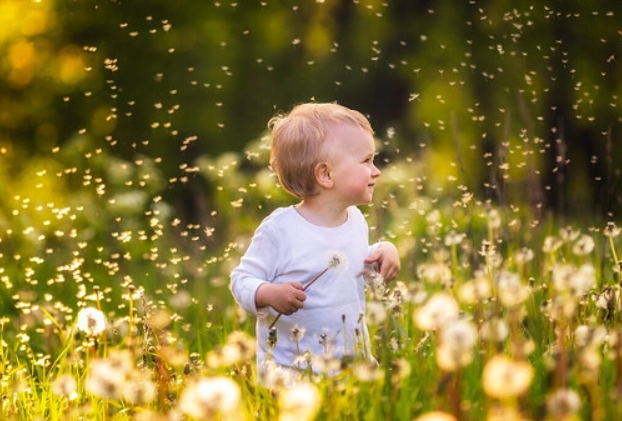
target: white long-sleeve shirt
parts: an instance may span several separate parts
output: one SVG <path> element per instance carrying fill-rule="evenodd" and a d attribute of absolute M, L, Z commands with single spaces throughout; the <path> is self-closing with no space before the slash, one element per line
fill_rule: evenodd
<path fill-rule="evenodd" d="M 364 282 L 361 273 L 364 268 L 364 260 L 370 253 L 368 226 L 360 210 L 355 207 L 349 207 L 347 221 L 338 227 L 326 227 L 314 225 L 301 216 L 294 206 L 277 209 L 264 220 L 257 229 L 249 246 L 239 265 L 232 271 L 230 287 L 235 300 L 247 312 L 257 316 L 257 361 L 262 364 L 268 356 L 269 350 L 268 342 L 269 325 L 279 313 L 270 307 L 257 308 L 255 301 L 256 290 L 264 283 L 299 282 L 304 287 L 319 273 L 327 267 L 332 255 L 346 256 L 338 267 L 330 269 L 305 291 L 307 297 L 303 308 L 291 315 L 282 315 L 276 324 L 278 341 L 272 351 L 272 361 L 280 366 L 298 368 L 300 363 L 297 358 L 307 351 L 315 355 L 328 355 L 338 358 L 348 355 L 370 355 L 368 332 L 364 322 L 365 302 Z M 295 328 L 305 331 L 302 339 L 294 340 L 293 332 Z"/>

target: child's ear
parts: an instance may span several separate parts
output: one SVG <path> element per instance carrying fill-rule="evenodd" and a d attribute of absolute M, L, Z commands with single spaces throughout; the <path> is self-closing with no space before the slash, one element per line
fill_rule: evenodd
<path fill-rule="evenodd" d="M 314 170 L 314 174 L 316 181 L 321 187 L 326 188 L 332 188 L 333 184 L 331 169 L 330 165 L 325 162 L 320 162 L 315 166 Z"/>

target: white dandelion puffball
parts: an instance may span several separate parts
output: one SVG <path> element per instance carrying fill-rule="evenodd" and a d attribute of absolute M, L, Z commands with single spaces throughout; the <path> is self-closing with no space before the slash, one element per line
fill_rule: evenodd
<path fill-rule="evenodd" d="M 346 271 L 349 263 L 347 255 L 343 252 L 338 250 L 331 250 L 327 252 L 327 266 L 331 268 L 338 273 L 342 273 Z"/>
<path fill-rule="evenodd" d="M 76 327 L 81 331 L 91 336 L 95 336 L 102 333 L 106 328 L 107 324 L 105 316 L 102 311 L 95 308 L 89 307 L 80 310 L 77 317 Z"/>
<path fill-rule="evenodd" d="M 504 355 L 496 355 L 489 360 L 484 368 L 483 375 L 483 387 L 486 394 L 491 397 L 501 399 L 509 398 L 518 396 L 526 392 L 530 385 L 534 375 L 532 366 L 526 361 L 515 361 Z"/>
<path fill-rule="evenodd" d="M 222 419 L 238 419 L 234 418 L 241 413 L 241 392 L 237 383 L 227 377 L 221 376 L 203 378 L 192 384 L 188 388 L 184 390 L 180 398 L 179 405 L 181 412 L 196 419 L 211 419 L 218 415 L 228 417 Z"/>
<path fill-rule="evenodd" d="M 449 322 L 457 319 L 459 314 L 459 306 L 455 299 L 450 295 L 446 293 L 437 293 L 430 298 L 413 316 L 415 324 L 422 330 L 434 330 L 443 326 Z"/>
<path fill-rule="evenodd" d="M 125 383 L 134 368 L 132 357 L 128 350 L 112 353 L 108 358 L 102 359 L 95 359 L 90 363 L 88 375 L 85 382 L 85 387 L 88 392 L 92 394 L 103 398 L 114 399 L 120 398 Z"/>
<path fill-rule="evenodd" d="M 321 401 L 321 397 L 317 387 L 313 384 L 306 382 L 294 385 L 282 391 L 282 393 L 279 397 L 279 421 L 309 421 L 314 419 L 320 407 Z"/>

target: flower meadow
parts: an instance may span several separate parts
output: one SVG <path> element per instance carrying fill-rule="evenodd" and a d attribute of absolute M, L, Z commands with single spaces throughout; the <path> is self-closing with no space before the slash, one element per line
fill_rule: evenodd
<path fill-rule="evenodd" d="M 0 222 L 0 308 L 1 418 L 9 420 L 427 420 L 608 420 L 622 416 L 622 331 L 619 259 L 620 228 L 614 218 L 590 220 L 554 215 L 528 203 L 481 198 L 476 188 L 458 183 L 459 176 L 436 174 L 421 160 L 387 153 L 373 204 L 363 208 L 369 219 L 372 239 L 391 239 L 401 252 L 402 271 L 398 279 L 386 285 L 372 269 L 366 272 L 368 307 L 363 317 L 370 328 L 371 348 L 378 364 L 371 364 L 352 347 L 347 360 L 335 361 L 325 355 L 310 355 L 300 348 L 299 358 L 310 363 L 321 374 L 292 373 L 271 365 L 269 360 L 255 364 L 254 320 L 236 307 L 228 290 L 228 274 L 238 261 L 260 219 L 276 206 L 292 203 L 267 169 L 265 137 L 241 153 L 199 158 L 170 178 L 159 169 L 160 159 L 145 155 L 130 161 L 119 157 L 111 145 L 96 145 L 82 138 L 52 151 L 4 186 Z M 198 222 L 183 222 L 165 197 L 170 189 L 185 189 L 192 178 L 203 178 L 213 189 L 214 200 Z M 287 337 L 264 338 L 274 347 L 285 341 L 298 341 L 306 330 L 300 325 Z M 520 190 L 510 173 L 504 180 L 508 197 L 520 198 Z M 2 149 L 2 168 L 14 159 L 11 150 Z"/>

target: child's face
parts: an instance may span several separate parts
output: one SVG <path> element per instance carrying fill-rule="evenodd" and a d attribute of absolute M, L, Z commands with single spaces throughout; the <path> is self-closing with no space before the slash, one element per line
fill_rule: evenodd
<path fill-rule="evenodd" d="M 373 135 L 356 125 L 343 123 L 335 127 L 327 138 L 325 144 L 327 155 L 327 162 L 329 163 L 333 185 L 332 190 L 336 200 L 341 200 L 344 206 L 358 205 L 368 203 L 372 200 L 375 180 L 381 173 L 374 164 L 375 150 Z"/>

